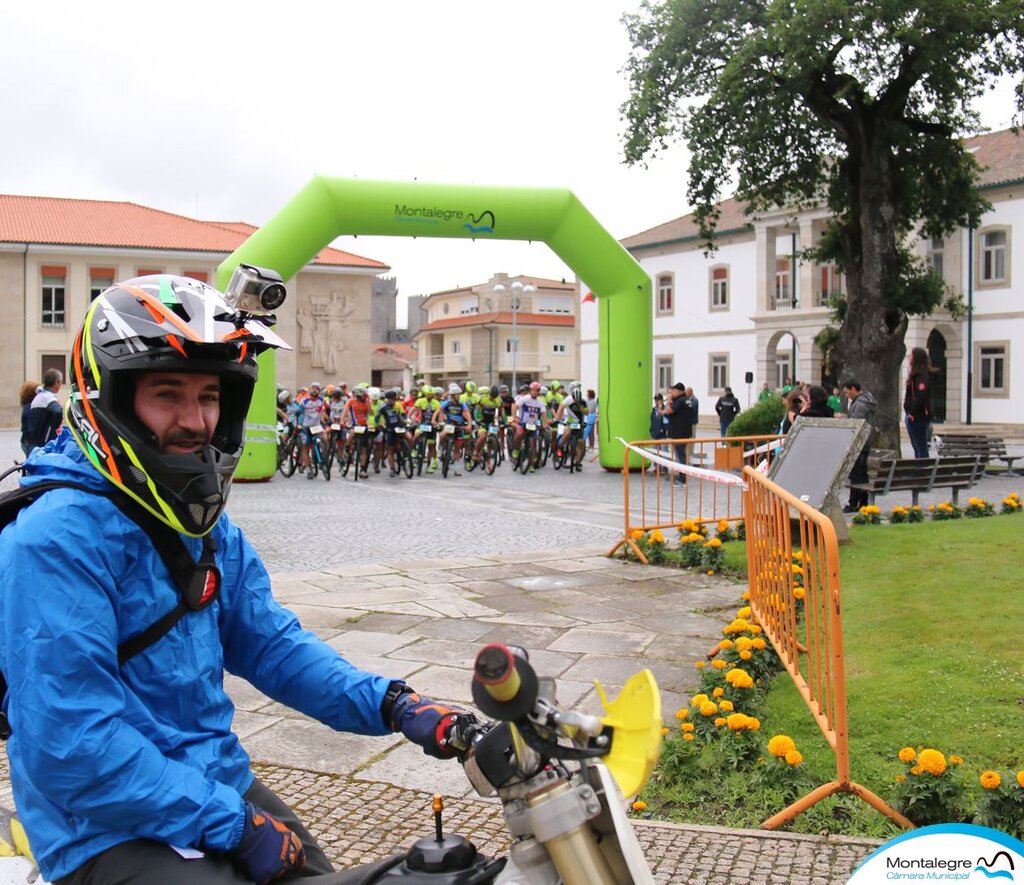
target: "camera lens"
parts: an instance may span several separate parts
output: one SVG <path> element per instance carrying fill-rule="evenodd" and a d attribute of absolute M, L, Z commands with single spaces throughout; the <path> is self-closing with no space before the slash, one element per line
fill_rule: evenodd
<path fill-rule="evenodd" d="M 280 284 L 275 283 L 266 286 L 263 290 L 260 296 L 260 303 L 263 309 L 269 311 L 273 311 L 280 307 L 284 302 L 286 297 L 286 290 L 284 286 Z"/>

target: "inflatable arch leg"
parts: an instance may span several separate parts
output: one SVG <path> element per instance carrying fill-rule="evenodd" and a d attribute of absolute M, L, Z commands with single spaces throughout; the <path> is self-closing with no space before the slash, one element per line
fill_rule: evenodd
<path fill-rule="evenodd" d="M 367 235 L 543 241 L 574 271 L 597 297 L 599 313 L 600 462 L 607 469 L 621 468 L 626 454 L 615 438 L 646 439 L 652 390 L 651 357 L 652 316 L 650 279 L 631 255 L 602 227 L 570 190 L 550 188 L 516 188 L 344 179 L 315 176 L 300 192 L 217 268 L 217 283 L 222 289 L 239 262 L 271 267 L 289 280 L 326 245 L 341 235 Z M 261 356 L 261 373 L 249 419 L 248 444 L 237 476 L 244 479 L 267 479 L 276 469 L 274 373 L 273 353 Z"/>

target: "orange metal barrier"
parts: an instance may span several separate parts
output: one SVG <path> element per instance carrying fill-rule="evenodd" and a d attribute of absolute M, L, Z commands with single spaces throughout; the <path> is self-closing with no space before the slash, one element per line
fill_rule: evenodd
<path fill-rule="evenodd" d="M 648 562 L 633 538 L 633 533 L 677 527 L 686 520 L 702 523 L 715 523 L 722 519 L 732 522 L 743 520 L 743 502 L 740 485 L 724 485 L 698 473 L 688 475 L 685 486 L 672 481 L 681 474 L 656 462 L 645 462 L 644 467 L 631 473 L 628 465 L 637 463 L 635 457 L 626 457 L 622 471 L 624 495 L 624 535 L 606 555 L 612 556 L 624 545 L 629 547 L 642 563 Z M 772 447 L 768 444 L 783 437 L 776 435 L 651 440 L 632 442 L 632 446 L 673 459 L 676 444 L 687 445 L 687 465 L 728 472 L 738 477 L 744 465 L 772 458 Z"/>
<path fill-rule="evenodd" d="M 836 757 L 836 779 L 819 787 L 762 823 L 763 828 L 775 829 L 828 796 L 840 792 L 853 793 L 906 829 L 914 825 L 870 790 L 850 780 L 850 773 L 838 547 L 835 529 L 830 519 L 754 470 L 746 467 L 743 472 L 747 485 L 744 503 L 751 611 L 773 645 Z M 798 587 L 803 587 L 803 619 L 798 618 L 799 598 Z M 799 551 L 799 565 L 794 564 L 794 549 Z"/>

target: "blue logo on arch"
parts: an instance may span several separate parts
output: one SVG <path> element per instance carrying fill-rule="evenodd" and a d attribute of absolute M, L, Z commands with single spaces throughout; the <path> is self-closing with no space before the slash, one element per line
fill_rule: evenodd
<path fill-rule="evenodd" d="M 991 860 L 987 860 L 983 857 L 979 857 L 973 872 L 980 872 L 990 879 L 1003 879 L 1013 882 L 1014 878 L 1013 872 L 1015 868 L 1012 856 L 1006 850 L 999 850 L 993 856 Z"/>
<path fill-rule="evenodd" d="M 464 222 L 463 227 L 475 234 L 485 233 L 488 234 L 493 233 L 495 224 L 495 218 L 493 212 L 486 210 L 477 215 L 470 214 L 470 221 Z"/>

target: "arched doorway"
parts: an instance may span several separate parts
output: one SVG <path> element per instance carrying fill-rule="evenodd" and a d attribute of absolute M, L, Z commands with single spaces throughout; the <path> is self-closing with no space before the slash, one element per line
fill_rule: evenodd
<path fill-rule="evenodd" d="M 768 378 L 770 385 L 779 390 L 792 385 L 797 380 L 804 380 L 796 377 L 799 355 L 799 349 L 796 337 L 791 332 L 784 330 L 775 334 L 769 342 L 766 352 L 768 367 Z"/>
<path fill-rule="evenodd" d="M 947 359 L 946 355 L 947 347 L 946 339 L 937 329 L 933 329 L 930 333 L 927 340 L 927 349 L 931 362 L 935 368 L 939 369 L 932 382 L 932 392 L 934 415 L 934 421 L 938 423 L 946 422 L 947 412 Z"/>

